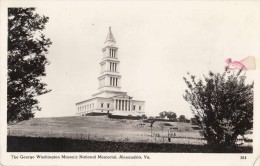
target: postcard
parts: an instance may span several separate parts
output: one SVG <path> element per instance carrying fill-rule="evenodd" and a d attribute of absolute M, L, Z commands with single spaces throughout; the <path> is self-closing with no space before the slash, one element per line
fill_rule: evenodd
<path fill-rule="evenodd" d="M 0 165 L 124 165 L 163 165 L 198 166 L 219 165 L 260 166 L 260 118 L 260 79 L 259 65 L 260 59 L 260 16 L 259 1 L 83 1 L 53 1 L 11 1 L 3 0 L 1 4 L 1 71 L 1 104 Z"/>

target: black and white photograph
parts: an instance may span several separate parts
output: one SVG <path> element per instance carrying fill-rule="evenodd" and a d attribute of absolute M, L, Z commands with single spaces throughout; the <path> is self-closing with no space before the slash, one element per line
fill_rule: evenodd
<path fill-rule="evenodd" d="M 11 1 L 3 0 L 1 4 L 1 145 L 0 163 L 4 165 L 148 165 L 227 165 L 256 166 L 260 164 L 259 102 L 260 92 L 259 86 L 260 48 L 260 1 L 83 1 Z"/>

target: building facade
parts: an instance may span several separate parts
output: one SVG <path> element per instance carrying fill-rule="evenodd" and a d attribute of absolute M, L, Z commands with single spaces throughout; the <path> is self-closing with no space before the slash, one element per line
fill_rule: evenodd
<path fill-rule="evenodd" d="M 140 116 L 145 115 L 145 102 L 143 101 L 135 100 L 125 92 L 121 92 L 121 76 L 119 72 L 120 66 L 120 62 L 118 58 L 119 57 L 118 52 L 118 47 L 116 46 L 116 42 L 111 30 L 111 27 L 109 27 L 109 31 L 106 39 L 104 48 L 102 50 L 103 54 L 102 59 L 100 63 L 101 68 L 101 72 L 98 78 L 99 82 L 99 88 L 97 93 L 92 95 L 90 99 L 76 103 L 76 115 L 81 116 L 85 116 L 89 114 L 105 114 L 109 113 L 113 115 L 129 116 Z"/>

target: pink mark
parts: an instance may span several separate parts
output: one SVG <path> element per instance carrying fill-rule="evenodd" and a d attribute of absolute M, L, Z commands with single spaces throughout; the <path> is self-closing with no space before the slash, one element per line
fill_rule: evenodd
<path fill-rule="evenodd" d="M 232 59 L 230 58 L 226 60 L 226 61 L 228 65 L 227 69 L 228 68 L 230 70 L 241 70 L 239 69 L 247 70 L 245 66 L 240 62 L 236 61 L 232 61 Z"/>
<path fill-rule="evenodd" d="M 231 70 L 238 70 L 242 69 L 243 70 L 255 70 L 256 66 L 255 68 L 255 58 L 251 56 L 248 57 L 240 61 L 232 61 L 231 57 L 230 59 L 229 57 L 226 61 L 228 65 L 228 69 Z"/>

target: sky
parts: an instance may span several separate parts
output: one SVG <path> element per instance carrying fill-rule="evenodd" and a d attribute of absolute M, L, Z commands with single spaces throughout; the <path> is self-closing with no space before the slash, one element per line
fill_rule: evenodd
<path fill-rule="evenodd" d="M 89 98 L 98 91 L 98 79 L 101 69 L 99 63 L 102 57 L 102 50 L 110 25 L 117 43 L 120 68 L 122 91 L 126 92 L 135 99 L 145 101 L 145 110 L 147 115 L 157 115 L 163 111 L 172 111 L 180 115 L 184 115 L 188 118 L 192 117 L 190 106 L 183 98 L 186 86 L 182 78 L 187 76 L 187 72 L 200 77 L 207 74 L 209 70 L 216 72 L 223 72 L 226 58 L 231 58 L 238 61 L 250 56 L 259 56 L 260 33 L 259 26 L 259 9 L 255 2 L 237 1 L 198 1 L 194 2 L 190 1 L 161 1 L 136 1 L 128 2 L 110 1 L 106 2 L 100 1 L 78 1 L 74 2 L 66 1 L 45 1 L 45 3 L 36 3 L 37 12 L 50 18 L 43 33 L 53 41 L 47 56 L 51 63 L 46 68 L 47 76 L 42 79 L 52 91 L 47 94 L 38 97 L 42 111 L 34 113 L 38 117 L 73 116 L 76 112 L 75 103 Z M 254 71 L 248 71 L 248 81 L 252 81 L 254 77 Z"/>

